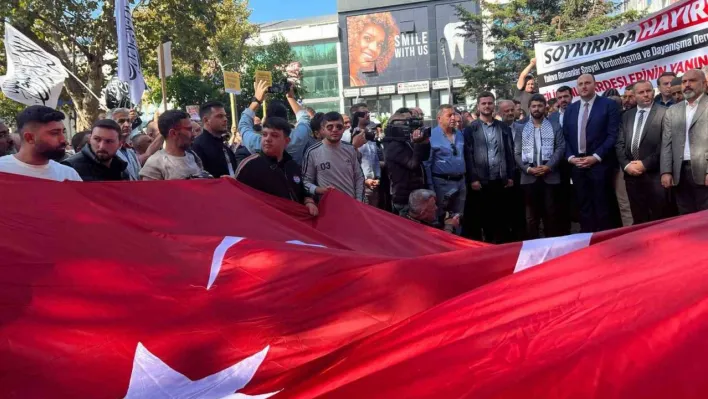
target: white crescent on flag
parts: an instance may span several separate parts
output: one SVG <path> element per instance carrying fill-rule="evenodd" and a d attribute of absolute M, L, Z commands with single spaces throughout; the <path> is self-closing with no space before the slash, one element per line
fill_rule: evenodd
<path fill-rule="evenodd" d="M 58 58 L 50 54 L 6 22 L 5 27 L 5 44 L 7 56 L 7 74 L 0 78 L 0 86 L 5 96 L 13 100 L 26 105 L 41 105 L 56 108 L 59 96 L 62 91 L 64 80 L 69 76 Z"/>

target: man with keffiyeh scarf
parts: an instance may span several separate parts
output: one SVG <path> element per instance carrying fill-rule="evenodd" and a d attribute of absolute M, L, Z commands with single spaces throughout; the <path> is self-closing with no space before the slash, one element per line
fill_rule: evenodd
<path fill-rule="evenodd" d="M 514 132 L 515 160 L 521 171 L 521 184 L 524 194 L 526 206 L 526 219 L 528 239 L 540 238 L 540 221 L 543 220 L 544 232 L 546 237 L 558 236 L 562 234 L 556 215 L 559 198 L 560 174 L 558 167 L 565 151 L 565 142 L 562 129 L 560 125 L 546 118 L 546 100 L 543 95 L 534 94 L 529 101 L 530 118 L 526 123 L 514 125 Z"/>

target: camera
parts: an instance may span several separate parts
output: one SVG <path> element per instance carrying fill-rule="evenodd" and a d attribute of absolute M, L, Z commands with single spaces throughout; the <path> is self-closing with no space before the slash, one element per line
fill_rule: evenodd
<path fill-rule="evenodd" d="M 399 140 L 410 140 L 412 133 L 416 130 L 423 128 L 423 119 L 421 118 L 412 117 L 407 119 L 402 119 L 389 121 L 385 133 L 386 137 L 389 138 Z M 429 138 L 431 134 L 431 128 L 429 127 L 423 129 L 423 136 L 421 139 Z"/>
<path fill-rule="evenodd" d="M 283 79 L 280 83 L 276 83 L 274 84 L 268 88 L 267 93 L 272 94 L 283 94 L 289 92 L 292 85 L 287 79 Z"/>

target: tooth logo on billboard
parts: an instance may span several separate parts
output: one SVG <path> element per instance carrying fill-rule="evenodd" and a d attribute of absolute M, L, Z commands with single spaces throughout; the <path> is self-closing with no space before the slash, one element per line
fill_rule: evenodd
<path fill-rule="evenodd" d="M 444 28 L 444 36 L 446 40 L 448 45 L 448 49 L 450 58 L 454 61 L 456 58 L 457 52 L 459 49 L 460 58 L 464 59 L 465 55 L 465 37 L 461 34 L 459 29 L 464 26 L 464 22 L 455 22 L 446 24 Z"/>

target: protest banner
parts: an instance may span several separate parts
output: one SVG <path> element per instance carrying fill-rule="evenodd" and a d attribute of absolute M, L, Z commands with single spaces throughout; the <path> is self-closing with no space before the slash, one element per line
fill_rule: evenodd
<path fill-rule="evenodd" d="M 649 80 L 656 84 L 656 80 L 662 73 L 670 71 L 680 75 L 691 69 L 697 69 L 708 65 L 708 2 L 704 0 L 683 0 L 672 5 L 639 21 L 600 35 L 579 39 L 560 42 L 539 43 L 535 45 L 538 75 L 537 82 L 541 93 L 548 98 L 553 98 L 557 89 L 562 86 L 572 87 L 574 96 L 577 96 L 576 81 L 581 74 L 590 73 L 594 75 L 597 83 L 597 92 L 603 92 L 613 88 L 622 91 L 628 86 L 640 80 Z"/>

